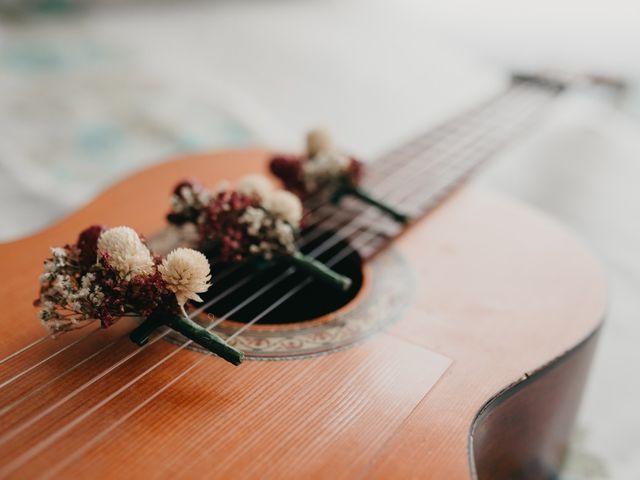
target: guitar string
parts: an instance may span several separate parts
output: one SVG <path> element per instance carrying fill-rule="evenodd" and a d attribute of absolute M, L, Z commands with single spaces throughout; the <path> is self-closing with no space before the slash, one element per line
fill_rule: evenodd
<path fill-rule="evenodd" d="M 314 280 L 311 278 L 307 278 L 307 280 L 296 289 L 288 293 L 288 294 L 281 298 L 281 300 L 270 307 L 264 312 L 252 321 L 251 324 L 256 322 L 269 311 L 277 307 L 281 303 L 295 294 L 296 292 L 301 290 L 308 283 L 310 283 Z M 250 324 L 243 327 L 235 332 L 229 339 L 230 340 L 236 337 L 241 334 L 241 332 L 249 328 Z M 162 361 L 157 364 L 152 369 L 167 360 L 163 359 Z M 86 417 L 82 416 L 84 417 L 77 419 L 78 422 L 82 421 Z M 109 401 L 110 399 L 96 407 L 99 408 L 105 403 Z M 126 385 L 128 386 L 123 387 L 123 390 L 125 390 L 131 385 Z M 74 425 L 68 425 L 67 428 L 73 428 Z M 134 380 L 131 384 L 136 382 L 138 380 L 134 378 Z M 329 262 L 330 265 L 335 263 L 335 261 L 331 261 L 333 262 Z M 116 392 L 114 396 L 116 396 L 121 392 Z M 86 416 L 92 413 L 90 412 L 86 412 Z M 183 375 L 181 373 L 180 377 L 181 379 Z M 29 453 L 25 452 L 25 454 L 30 455 Z M 54 438 L 50 440 L 55 440 Z M 372 236 L 375 238 L 375 235 Z M 174 383 L 176 382 L 171 382 Z M 168 388 L 169 384 L 167 387 Z"/>
<path fill-rule="evenodd" d="M 483 101 L 445 121 L 437 124 L 426 132 L 402 142 L 401 146 L 394 149 L 370 163 L 368 167 L 377 167 L 370 170 L 373 175 L 368 175 L 368 178 L 374 179 L 385 173 L 385 171 L 395 166 L 396 161 L 405 162 L 407 155 L 411 157 L 417 151 L 422 151 L 437 143 L 457 135 L 460 129 L 464 128 L 477 117 L 484 114 L 486 108 L 507 95 L 521 89 L 524 85 L 514 84 L 503 91 L 491 96 Z M 29 344 L 0 359 L 1 365 L 54 336 L 50 334 L 35 340 Z M 424 145 L 425 142 L 431 142 L 432 145 Z"/>
<path fill-rule="evenodd" d="M 303 282 L 295 289 L 289 292 L 277 302 L 272 305 L 265 311 L 259 315 L 250 322 L 239 329 L 235 333 L 229 337 L 229 341 L 238 336 L 245 330 L 251 326 L 254 323 L 258 321 L 265 315 L 272 310 L 299 291 L 314 280 L 312 277 L 307 277 L 307 279 Z M 158 366 L 166 361 L 166 357 L 151 368 L 154 369 Z M 377 234 L 371 234 L 371 232 L 366 232 L 365 236 L 368 234 L 372 238 L 376 238 Z M 335 264 L 337 259 L 333 259 L 335 260 L 329 262 L 329 265 Z M 349 251 L 353 251 L 353 250 L 349 248 Z"/>
<path fill-rule="evenodd" d="M 182 378 L 188 373 L 192 371 L 197 365 L 192 365 L 176 377 L 168 382 L 161 388 L 162 392 L 156 392 L 151 396 L 147 398 L 120 418 L 112 425 L 99 434 L 97 439 L 92 439 L 89 445 L 83 444 L 79 452 L 77 451 L 70 455 L 54 466 L 54 472 L 58 472 L 74 461 L 79 458 L 101 439 L 125 422 L 141 409 Z M 344 248 L 342 252 L 332 258 L 330 262 L 330 266 L 339 262 L 354 250 Z M 183 461 L 178 474 L 184 474 L 192 464 L 196 463 L 196 459 L 192 455 L 185 464 Z M 198 449 L 198 457 L 200 458 L 213 448 L 213 445 L 205 445 L 204 450 Z M 477 164 L 475 161 L 470 169 L 476 168 Z M 222 441 L 232 433 L 227 432 Z M 201 359 L 198 364 L 202 363 L 206 359 Z"/>
<path fill-rule="evenodd" d="M 58 406 L 58 403 L 57 403 L 45 411 L 28 421 L 20 428 L 14 430 L 14 431 L 10 432 L 2 437 L 2 443 L 11 438 L 21 431 L 23 430 L 42 417 L 47 414 Z M 130 358 L 128 357 L 119 362 L 116 366 L 101 374 L 101 377 L 108 373 L 114 368 L 118 366 L 123 363 Z M 81 387 L 78 387 L 83 390 L 90 385 L 86 384 Z M 273 286 L 277 282 L 272 282 L 272 285 L 268 285 L 267 287 L 269 287 Z M 318 249 L 315 250 L 319 251 L 323 246 L 321 245 Z M 136 350 L 136 352 L 140 351 L 145 348 L 143 346 L 140 350 Z M 232 314 L 233 313 L 229 313 L 224 316 L 226 317 Z M 251 296 L 248 300 L 250 301 L 254 299 Z M 66 401 L 66 397 L 62 402 L 58 402 L 61 404 L 65 401 Z M 293 269 L 291 269 L 286 273 L 292 272 Z M 72 392 L 73 395 L 80 392 Z M 91 383 L 91 384 L 95 382 L 95 378 Z M 262 293 L 263 292 L 259 291 L 258 294 Z M 245 305 L 241 305 L 240 307 L 244 306 Z M 277 279 L 278 281 L 281 279 Z M 237 308 L 233 310 L 237 310 Z M 154 341 L 152 342 L 155 342 L 155 338 Z"/>
<path fill-rule="evenodd" d="M 121 425 L 156 398 L 189 373 L 206 360 L 206 357 L 202 357 L 193 363 L 180 373 L 161 387 L 114 422 L 79 448 L 49 469 L 45 475 L 39 478 L 43 480 L 49 479 L 79 458 L 110 433 Z M 340 253 L 332 258 L 331 263 L 335 264 L 341 260 L 345 255 Z M 187 470 L 190 465 L 194 463 L 193 461 L 188 464 L 182 466 L 180 470 L 181 473 Z M 345 248 L 342 250 L 351 253 L 353 250 Z M 205 452 L 200 451 L 198 456 L 202 457 Z"/>
<path fill-rule="evenodd" d="M 342 256 L 344 256 L 343 254 Z M 345 251 L 345 253 L 346 253 L 346 252 Z M 246 328 L 246 327 L 245 326 L 245 328 Z M 239 335 L 239 332 L 238 333 Z"/>
<path fill-rule="evenodd" d="M 131 380 L 86 411 L 74 419 L 16 458 L 10 463 L 1 469 L 0 472 L 3 476 L 10 474 L 36 455 L 44 450 L 95 412 L 111 401 L 148 374 L 160 366 L 193 342 L 189 340 L 176 348 L 170 353 L 135 377 Z M 283 303 L 311 282 L 311 277 L 307 277 L 307 279 L 288 292 L 277 301 L 273 303 L 232 335 L 228 339 L 233 339 L 243 331 L 258 321 L 271 311 Z M 205 360 L 209 356 L 202 356 L 189 367 L 174 378 L 170 385 L 167 385 L 165 389 L 170 386 L 185 375 L 194 368 Z"/>
<path fill-rule="evenodd" d="M 101 329 L 97 328 L 90 331 L 76 339 L 72 342 L 68 344 L 25 369 L 0 384 L 0 389 L 4 388 L 25 375 L 32 371 L 39 366 L 45 363 L 51 359 L 62 353 L 75 345 L 97 333 Z"/>
<path fill-rule="evenodd" d="M 62 348 L 56 352 L 34 365 L 0 385 L 0 388 L 9 384 L 35 368 L 40 365 L 64 351 L 84 339 L 84 336 L 74 342 Z M 322 223 L 329 218 L 325 218 L 320 221 L 316 222 L 314 231 L 309 234 L 310 238 L 306 239 L 307 243 L 316 237 L 318 232 L 321 234 L 323 233 L 321 229 L 317 228 L 318 225 Z M 471 123 L 475 120 L 477 115 L 466 117 L 464 122 L 461 122 L 465 128 L 469 128 L 467 124 Z M 449 135 L 445 135 L 441 137 L 441 142 L 434 144 L 430 145 L 430 147 L 435 148 L 452 134 L 450 133 Z M 194 315 L 199 313 L 205 309 L 210 307 L 212 304 L 206 304 L 201 306 L 198 311 L 194 313 Z M 506 93 L 502 93 L 497 97 L 499 98 L 493 101 L 495 102 L 502 97 L 506 97 L 508 93 L 514 94 L 508 91 Z M 425 150 L 427 151 L 421 151 L 416 157 L 418 158 L 422 157 L 425 153 L 429 153 L 430 149 Z M 221 279 L 225 275 L 231 272 L 226 271 L 216 276 L 217 279 Z M 485 106 L 485 110 L 479 109 L 475 114 L 487 114 Z M 91 332 L 88 336 L 102 329 L 99 326 L 95 331 Z M 0 414 L 5 413 L 9 409 L 0 410 Z M 453 129 L 454 132 L 460 131 L 460 127 Z M 324 206 L 322 205 L 315 210 L 321 209 Z M 415 158 L 411 162 L 412 164 L 415 160 Z M 235 285 L 236 288 L 241 285 Z M 379 171 L 378 169 L 373 171 Z M 310 226 L 314 226 L 313 224 Z"/>
<path fill-rule="evenodd" d="M 405 153 L 416 144 L 428 138 L 434 141 L 441 141 L 455 134 L 459 127 L 458 123 L 464 123 L 460 120 L 467 120 L 475 110 L 480 108 L 480 104 L 469 111 L 468 113 L 464 112 L 452 119 L 444 123 L 438 125 L 429 131 L 403 143 L 402 146 L 388 152 L 383 156 L 369 163 L 368 167 L 380 167 L 370 171 L 374 174 L 369 177 L 372 178 L 381 174 L 386 170 L 394 166 L 395 162 L 406 160 Z M 21 354 L 40 343 L 54 336 L 50 334 L 39 338 L 0 359 L 0 365 L 1 365 Z M 486 101 L 489 103 L 495 100 L 492 98 Z M 502 92 L 497 97 L 504 95 Z M 443 131 L 448 132 L 443 134 Z"/>
<path fill-rule="evenodd" d="M 29 460 L 52 444 L 58 439 L 105 405 L 125 391 L 144 377 L 163 364 L 183 349 L 193 342 L 189 340 L 182 344 L 121 387 L 81 414 L 17 457 L 10 463 L 4 467 L 0 471 L 3 476 L 10 474 Z M 311 283 L 312 277 L 307 277 L 304 281 L 297 285 L 294 289 L 290 290 L 249 322 L 228 337 L 227 341 L 231 341 L 245 330 L 258 321 L 271 311 L 283 303 L 306 286 Z M 208 356 L 204 356 L 194 362 L 196 365 L 202 363 Z M 281 275 L 282 279 L 289 271 L 293 272 L 293 266 Z M 329 261 L 326 265 L 331 266 L 333 262 Z M 179 379 L 185 375 L 178 374 Z M 215 325 L 211 325 L 208 330 Z"/>
<path fill-rule="evenodd" d="M 435 146 L 440 142 L 456 135 L 462 127 L 466 127 L 470 120 L 479 113 L 483 113 L 484 104 L 490 104 L 506 94 L 509 90 L 496 94 L 496 98 L 491 97 L 480 105 L 476 106 L 468 111 L 458 115 L 447 122 L 443 123 L 407 142 L 402 146 L 388 153 L 369 164 L 370 171 L 374 175 L 368 175 L 368 179 L 375 179 L 381 175 L 387 170 L 394 166 L 397 161 L 406 161 L 407 153 L 418 144 L 429 140 L 432 144 L 422 148 L 426 151 L 431 146 Z M 46 340 L 54 337 L 54 334 L 48 334 L 35 340 L 29 344 L 0 359 L 0 365 L 16 357 Z M 318 210 L 330 202 L 326 202 L 313 206 L 313 199 L 311 199 L 312 210 Z M 224 275 L 232 272 L 223 271 L 215 277 L 221 279 L 220 275 Z M 371 167 L 379 167 L 375 169 Z M 234 267 L 238 267 L 237 263 Z"/>
<path fill-rule="evenodd" d="M 8 385 L 22 376 L 28 373 L 34 369 L 62 353 L 69 348 L 88 338 L 92 335 L 104 330 L 103 328 L 99 326 L 86 334 L 63 346 L 40 361 L 39 361 L 5 381 L 0 384 L 0 389 Z M 48 339 L 55 339 L 55 334 L 49 334 L 40 338 L 19 350 L 7 356 L 4 360 L 9 360 L 39 343 Z M 240 265 L 234 265 L 233 267 L 217 275 L 218 280 L 225 277 L 233 272 Z M 82 328 L 90 327 L 88 325 Z"/>
<path fill-rule="evenodd" d="M 99 349 L 82 360 L 69 367 L 55 377 L 33 389 L 27 393 L 22 395 L 15 401 L 0 409 L 0 416 L 8 413 L 22 403 L 76 369 L 88 361 L 109 348 L 115 345 L 121 340 L 127 336 L 125 335 L 110 342 Z M 253 279 L 257 274 L 252 274 L 247 276 L 200 306 L 189 315 L 190 319 L 198 315 Z M 32 367 L 4 383 L 6 384 L 34 368 Z M 76 341 L 60 350 L 55 353 L 60 353 L 67 348 L 79 342 Z M 51 355 L 44 360 L 38 363 L 39 365 L 56 355 Z M 218 274 L 215 278 L 219 281 L 222 274 Z M 316 225 L 320 225 L 324 222 L 320 221 Z M 224 271 L 224 275 L 232 272 Z M 104 330 L 99 327 L 96 331 Z M 302 242 L 303 246 L 309 242 Z M 306 240 L 304 236 L 301 238 Z M 87 337 L 82 337 L 81 340 Z"/>
<path fill-rule="evenodd" d="M 68 344 L 62 347 L 36 363 L 16 374 L 4 382 L 0 383 L 0 389 L 4 388 L 41 365 L 67 350 L 77 344 L 98 332 L 103 330 L 100 326 Z M 317 227 L 323 224 L 330 217 L 331 213 L 328 213 L 327 217 L 319 219 L 318 221 L 309 225 L 309 227 L 316 227 L 313 231 L 309 233 L 309 239 L 302 235 L 301 240 L 303 240 L 302 247 L 317 237 L 318 232 L 322 234 L 322 230 Z M 240 266 L 237 264 L 220 273 L 215 276 L 216 280 L 220 280 L 237 269 Z M 209 301 L 198 309 L 201 311 L 212 306 L 214 302 Z M 52 336 L 48 334 L 32 343 L 36 344 Z M 325 202 L 316 209 L 319 210 L 329 202 Z M 250 277 L 245 277 L 245 283 L 250 280 L 255 274 Z M 232 287 L 238 288 L 243 285 L 239 283 Z M 13 356 L 17 355 L 20 352 L 15 352 Z M 225 293 L 231 293 L 230 291 Z M 24 350 L 29 347 L 25 347 Z"/>
<path fill-rule="evenodd" d="M 241 332 L 237 332 L 236 335 L 240 333 Z M 249 327 L 245 327 L 245 329 L 247 328 Z M 249 300 L 251 300 L 250 298 Z M 244 330 L 244 329 L 243 328 L 243 330 Z M 35 419 L 34 418 L 34 420 L 35 420 Z"/>
<path fill-rule="evenodd" d="M 92 439 L 89 444 L 84 444 L 80 449 L 56 464 L 51 471 L 51 475 L 59 471 L 80 456 L 97 442 L 132 416 L 207 359 L 205 356 L 198 359 L 159 389 L 134 407 Z M 24 452 L 30 458 L 39 453 L 91 415 L 167 360 L 178 352 L 176 350 L 153 365 L 106 398 L 81 415 L 58 430 L 51 436 L 47 438 L 38 446 L 36 452 Z M 296 287 L 288 292 L 276 302 L 268 307 L 246 324 L 234 332 L 227 340 L 231 341 L 275 308 L 313 282 L 313 277 L 308 277 Z M 340 253 L 327 262 L 327 266 L 333 266 L 343 258 L 342 251 L 354 252 L 351 248 L 345 247 Z M 365 231 L 364 237 L 369 236 L 372 240 L 376 235 Z M 192 341 L 187 341 L 177 349 L 183 349 Z M 182 467 L 181 472 L 186 469 L 188 465 Z M 50 479 L 50 474 L 45 477 Z"/>
<path fill-rule="evenodd" d="M 0 384 L 0 389 L 4 388 L 41 365 L 54 358 L 68 349 L 97 333 L 105 330 L 99 326 L 86 334 L 63 346 L 41 360 L 19 372 L 14 375 Z M 219 281 L 235 271 L 240 267 L 240 264 L 235 264 L 218 274 L 216 274 L 216 280 Z M 47 335 L 37 340 L 38 343 L 52 337 L 52 335 Z M 206 303 L 203 308 L 208 308 L 212 304 Z M 0 409 L 0 415 L 4 412 Z M 15 352 L 13 355 L 17 354 L 19 352 Z"/>
<path fill-rule="evenodd" d="M 37 339 L 23 347 L 4 357 L 0 361 L 0 366 L 15 357 L 38 345 L 40 343 L 52 337 L 52 333 L 41 337 Z"/>
<path fill-rule="evenodd" d="M 213 303 L 218 300 L 220 299 L 220 297 L 225 295 L 229 292 L 222 292 L 224 293 L 220 295 L 214 299 L 214 302 L 210 302 L 208 303 Z M 197 315 L 201 311 L 203 310 L 202 306 L 198 311 L 194 312 L 194 315 Z M 12 408 L 13 408 L 13 405 L 4 410 L 3 413 L 5 413 Z M 246 280 L 248 280 L 248 278 L 244 278 L 246 279 L 242 282 L 246 283 Z M 93 357 L 94 355 L 92 354 L 91 356 Z M 208 307 L 203 307 L 206 308 Z M 107 347 L 102 347 L 105 348 Z"/>
<path fill-rule="evenodd" d="M 127 335 L 114 340 L 105 345 L 98 350 L 82 360 L 68 368 L 53 378 L 22 396 L 12 403 L 0 409 L 0 416 L 4 415 L 20 404 L 61 378 L 100 353 L 115 345 L 119 341 Z M 8 385 L 66 350 L 92 335 L 105 329 L 100 327 L 64 346 L 42 360 L 20 372 L 1 384 L 0 389 Z M 206 309 L 209 308 L 222 299 L 251 280 L 254 275 L 244 277 L 244 278 L 212 299 L 208 301 L 191 314 L 190 318 L 194 317 Z M 232 267 L 215 276 L 217 282 L 237 269 L 239 264 Z"/>

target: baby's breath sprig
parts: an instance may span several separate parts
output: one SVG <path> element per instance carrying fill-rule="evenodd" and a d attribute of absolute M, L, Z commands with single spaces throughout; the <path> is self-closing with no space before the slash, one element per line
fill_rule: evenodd
<path fill-rule="evenodd" d="M 378 199 L 360 186 L 360 182 L 364 167 L 361 162 L 344 154 L 335 148 L 329 135 L 323 130 L 316 129 L 309 132 L 307 136 L 307 151 L 305 156 L 276 156 L 272 158 L 270 165 L 271 170 L 283 183 L 287 189 L 302 198 L 321 192 L 333 201 L 337 202 L 346 195 L 354 196 L 367 203 L 377 208 L 400 223 L 408 223 L 410 217 Z"/>
<path fill-rule="evenodd" d="M 57 334 L 82 327 L 97 319 L 105 329 L 124 316 L 142 317 L 146 319 L 129 335 L 139 346 L 147 342 L 150 334 L 160 325 L 168 326 L 232 363 L 240 364 L 244 354 L 226 343 L 221 338 L 192 321 L 185 312 L 184 305 L 188 300 L 201 301 L 198 294 L 208 290 L 211 277 L 209 263 L 203 255 L 191 249 L 176 249 L 163 259 L 150 251 L 135 231 L 128 227 L 105 228 L 101 226 L 92 226 L 82 232 L 76 243 L 50 249 L 53 255 L 44 262 L 45 271 L 40 278 L 40 295 L 34 304 L 40 308 L 40 320 L 50 332 Z"/>
<path fill-rule="evenodd" d="M 292 193 L 285 190 L 275 189 L 266 177 L 259 175 L 250 175 L 239 180 L 234 187 L 225 182 L 210 191 L 194 181 L 184 181 L 177 185 L 171 200 L 172 209 L 167 216 L 168 221 L 177 226 L 192 224 L 197 227 L 199 248 L 225 263 L 258 258 L 269 260 L 280 259 L 299 266 L 316 277 L 342 290 L 347 290 L 351 285 L 350 279 L 332 270 L 320 262 L 303 254 L 297 249 L 296 242 L 300 231 L 303 209 L 300 199 Z M 193 202 L 194 198 L 207 200 Z"/>

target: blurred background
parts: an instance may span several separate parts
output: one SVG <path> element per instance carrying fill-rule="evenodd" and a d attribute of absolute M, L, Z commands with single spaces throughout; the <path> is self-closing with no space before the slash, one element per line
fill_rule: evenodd
<path fill-rule="evenodd" d="M 476 182 L 532 203 L 567 224 L 589 243 L 608 268 L 611 293 L 610 313 L 575 433 L 563 479 L 640 479 L 640 385 L 635 371 L 640 363 L 640 226 L 640 97 L 637 86 L 640 75 L 640 6 L 634 1 L 545 0 L 534 2 L 507 1 L 347 0 L 178 1 L 0 0 L 0 241 L 10 241 L 35 232 L 82 205 L 118 178 L 183 151 L 265 144 L 280 149 L 300 149 L 303 132 L 316 125 L 327 126 L 344 148 L 370 159 L 504 87 L 512 70 L 553 69 L 611 75 L 624 80 L 628 88 L 613 94 L 581 90 L 567 94 L 553 106 L 544 123 L 496 158 Z"/>

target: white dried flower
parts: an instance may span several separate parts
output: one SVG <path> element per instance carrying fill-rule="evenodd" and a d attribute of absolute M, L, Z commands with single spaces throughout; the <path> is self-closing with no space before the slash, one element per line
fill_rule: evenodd
<path fill-rule="evenodd" d="M 91 288 L 91 287 L 93 283 L 96 279 L 95 274 L 94 274 L 90 272 L 82 276 L 81 281 L 81 286 L 84 288 Z"/>
<path fill-rule="evenodd" d="M 267 177 L 257 174 L 243 176 L 236 184 L 236 190 L 239 192 L 250 196 L 255 195 L 264 201 L 274 189 L 272 184 Z"/>
<path fill-rule="evenodd" d="M 302 171 L 305 184 L 308 191 L 312 192 L 321 186 L 343 176 L 348 170 L 350 165 L 350 161 L 349 157 L 335 150 L 323 150 L 303 162 L 302 167 Z"/>
<path fill-rule="evenodd" d="M 231 188 L 231 185 L 229 181 L 225 179 L 218 181 L 215 186 L 211 188 L 211 194 L 216 195 Z"/>
<path fill-rule="evenodd" d="M 174 193 L 171 198 L 171 204 L 174 212 L 178 213 L 182 213 L 192 209 L 200 209 L 209 203 L 211 195 L 209 191 L 199 185 L 185 182 L 181 187 L 178 192 Z"/>
<path fill-rule="evenodd" d="M 295 250 L 295 244 L 296 236 L 295 232 L 293 228 L 290 224 L 285 222 L 281 220 L 277 220 L 275 227 L 275 235 L 278 241 L 278 243 L 282 245 L 288 253 L 293 253 Z"/>
<path fill-rule="evenodd" d="M 329 150 L 333 147 L 331 138 L 327 131 L 323 129 L 315 129 L 308 132 L 306 140 L 307 146 L 307 153 L 309 157 L 312 157 L 319 153 L 319 152 Z"/>
<path fill-rule="evenodd" d="M 266 215 L 265 211 L 259 208 L 252 207 L 248 207 L 240 218 L 239 222 L 247 224 L 247 231 L 249 235 L 255 236 L 259 236 L 261 230 L 266 219 Z"/>
<path fill-rule="evenodd" d="M 143 275 L 149 275 L 153 273 L 155 267 L 152 255 L 149 250 L 143 243 L 136 232 L 132 228 L 122 226 L 112 228 L 104 231 L 99 237 L 97 245 L 99 255 L 107 255 L 109 265 L 115 269 L 123 279 L 128 280 L 136 276 Z"/>
<path fill-rule="evenodd" d="M 65 249 L 61 247 L 53 247 L 50 249 L 54 258 L 59 259 L 64 259 L 67 257 L 67 253 Z"/>
<path fill-rule="evenodd" d="M 55 262 L 51 260 L 47 259 L 46 261 L 45 259 L 44 265 L 45 273 L 54 273 L 57 267 Z"/>
<path fill-rule="evenodd" d="M 175 293 L 178 304 L 182 307 L 188 300 L 203 301 L 197 294 L 207 291 L 210 286 L 209 282 L 211 279 L 209 262 L 202 253 L 192 249 L 186 248 L 177 248 L 167 255 L 158 269 L 169 290 Z"/>
<path fill-rule="evenodd" d="M 277 190 L 273 192 L 264 200 L 263 205 L 265 209 L 277 217 L 282 219 L 291 225 L 296 228 L 299 226 L 303 213 L 302 203 L 298 197 L 290 192 L 283 190 Z"/>

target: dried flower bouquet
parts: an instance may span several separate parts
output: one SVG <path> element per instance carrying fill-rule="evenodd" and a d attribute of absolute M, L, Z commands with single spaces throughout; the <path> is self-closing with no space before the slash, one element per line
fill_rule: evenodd
<path fill-rule="evenodd" d="M 384 212 L 398 222 L 405 223 L 409 221 L 409 217 L 376 198 L 359 186 L 364 167 L 361 162 L 338 151 L 334 146 L 328 134 L 322 130 L 311 130 L 307 136 L 307 151 L 305 156 L 274 156 L 271 161 L 270 166 L 272 173 L 281 179 L 286 189 L 303 199 L 313 194 L 322 193 L 329 196 L 333 201 L 337 202 L 345 195 L 352 195 Z"/>
<path fill-rule="evenodd" d="M 251 175 L 243 178 L 233 187 L 225 181 L 211 191 L 195 181 L 183 181 L 177 185 L 171 198 L 172 208 L 166 219 L 175 226 L 195 225 L 198 233 L 199 249 L 224 262 L 241 261 L 247 259 L 268 259 L 276 258 L 292 263 L 320 279 L 342 290 L 347 290 L 351 285 L 351 279 L 337 273 L 315 259 L 303 254 L 297 249 L 296 242 L 300 229 L 303 212 L 301 201 L 297 196 L 287 191 L 274 188 L 266 177 L 259 175 Z"/>
<path fill-rule="evenodd" d="M 105 228 L 92 225 L 81 233 L 76 243 L 50 249 L 53 255 L 44 262 L 44 272 L 40 278 L 40 296 L 33 303 L 40 308 L 40 319 L 44 326 L 54 334 L 80 328 L 97 319 L 105 329 L 124 316 L 144 317 L 143 322 L 130 334 L 130 338 L 139 345 L 145 344 L 154 330 L 164 325 L 174 329 L 205 348 L 237 366 L 243 359 L 243 353 L 229 345 L 221 338 L 191 320 L 183 307 L 188 300 L 201 301 L 198 294 L 208 290 L 211 278 L 209 263 L 201 252 L 179 247 L 164 258 L 153 254 L 134 230 L 128 227 Z"/>

